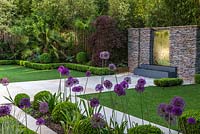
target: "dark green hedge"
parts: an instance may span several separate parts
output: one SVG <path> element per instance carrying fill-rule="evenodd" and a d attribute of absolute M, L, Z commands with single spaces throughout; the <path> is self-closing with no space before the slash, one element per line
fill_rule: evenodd
<path fill-rule="evenodd" d="M 16 64 L 16 61 L 14 60 L 0 60 L 0 65 L 9 65 Z"/>
<path fill-rule="evenodd" d="M 160 79 L 155 79 L 154 82 L 155 85 L 161 87 L 166 87 L 175 86 L 182 85 L 183 81 L 183 79 L 179 78 L 162 78 Z"/>
<path fill-rule="evenodd" d="M 194 110 L 190 110 L 192 111 L 185 111 L 181 117 L 179 118 L 178 123 L 180 129 L 183 134 L 200 134 L 200 110 L 196 111 Z M 189 120 L 187 119 L 191 117 L 194 118 L 196 120 L 196 124 L 188 124 L 187 120 Z"/>
<path fill-rule="evenodd" d="M 57 69 L 60 65 L 64 65 L 66 67 L 70 69 L 79 71 L 84 72 L 88 71 L 89 70 L 90 70 L 92 74 L 99 75 L 104 75 L 113 74 L 113 72 L 112 72 L 107 68 L 94 67 L 86 65 L 77 64 L 73 63 L 52 63 L 48 64 L 34 63 L 27 61 L 19 60 L 13 61 L 15 60 L 0 60 L 0 65 L 4 65 L 15 64 L 22 66 L 39 70 L 44 70 Z"/>
<path fill-rule="evenodd" d="M 196 84 L 200 84 L 200 74 L 195 74 L 195 82 Z"/>

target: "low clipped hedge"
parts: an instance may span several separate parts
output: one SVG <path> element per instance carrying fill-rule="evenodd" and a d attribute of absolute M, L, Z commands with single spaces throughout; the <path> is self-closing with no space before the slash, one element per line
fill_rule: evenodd
<path fill-rule="evenodd" d="M 43 102 L 43 99 L 49 97 L 51 95 L 53 95 L 48 91 L 42 91 L 38 92 L 34 97 L 33 106 L 34 109 L 38 109 L 39 108 L 39 104 L 42 100 Z"/>
<path fill-rule="evenodd" d="M 0 65 L 11 65 L 16 64 L 16 61 L 14 60 L 0 60 Z"/>
<path fill-rule="evenodd" d="M 140 125 L 129 129 L 128 132 L 128 134 L 163 134 L 163 132 L 157 127 L 150 125 Z"/>
<path fill-rule="evenodd" d="M 200 74 L 195 74 L 195 82 L 196 84 L 200 84 Z"/>
<path fill-rule="evenodd" d="M 185 111 L 180 118 L 179 117 L 178 124 L 180 129 L 183 134 L 200 134 L 200 110 L 196 111 L 197 110 L 191 110 L 189 111 Z M 191 117 L 194 118 L 195 118 L 196 122 L 196 124 L 188 124 L 187 119 Z"/>
<path fill-rule="evenodd" d="M 30 100 L 30 96 L 28 94 L 22 93 L 20 93 L 16 95 L 14 99 L 15 105 L 19 106 L 20 104 L 21 99 L 25 98 L 29 98 Z"/>
<path fill-rule="evenodd" d="M 155 85 L 161 87 L 168 87 L 182 85 L 183 81 L 183 79 L 179 78 L 163 78 L 159 79 L 155 79 L 154 82 Z"/>
<path fill-rule="evenodd" d="M 0 60 L 0 65 L 9 65 L 9 63 L 12 64 L 16 64 L 22 66 L 39 70 L 44 70 L 57 69 L 60 65 L 64 65 L 66 67 L 70 69 L 79 71 L 84 72 L 88 71 L 89 70 L 90 70 L 92 74 L 101 75 L 107 75 L 115 73 L 111 71 L 107 68 L 94 67 L 92 66 L 84 65 L 72 63 L 53 63 L 47 64 L 35 63 L 27 61 L 19 60 L 13 61 L 15 60 Z"/>

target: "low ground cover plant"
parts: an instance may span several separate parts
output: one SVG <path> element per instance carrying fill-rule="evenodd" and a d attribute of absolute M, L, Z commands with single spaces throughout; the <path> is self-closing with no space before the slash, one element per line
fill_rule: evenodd
<path fill-rule="evenodd" d="M 178 86 L 183 84 L 183 79 L 179 78 L 160 78 L 162 79 L 158 79 L 154 80 L 154 84 L 157 86 L 161 87 L 165 87 Z"/>

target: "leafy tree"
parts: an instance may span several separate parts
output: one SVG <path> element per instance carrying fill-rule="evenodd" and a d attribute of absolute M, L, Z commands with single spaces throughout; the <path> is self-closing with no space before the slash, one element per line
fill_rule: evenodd
<path fill-rule="evenodd" d="M 14 0 L 8 0 L 10 1 L 6 0 L 0 0 L 0 30 L 8 31 L 10 26 L 12 25 L 12 20 L 15 14 L 15 11 L 16 7 L 13 3 Z"/>
<path fill-rule="evenodd" d="M 102 63 L 99 57 L 100 52 L 103 51 L 109 51 L 111 55 L 110 60 L 111 61 L 115 63 L 123 62 L 122 61 L 123 57 L 124 59 L 124 54 L 126 55 L 126 53 L 124 53 L 124 48 L 126 52 L 126 48 L 124 44 L 124 39 L 120 32 L 118 31 L 116 27 L 116 23 L 112 17 L 108 16 L 99 16 L 101 17 L 97 17 L 97 18 L 94 23 L 93 23 L 96 30 L 94 34 L 92 35 L 91 36 L 89 40 L 90 47 L 92 48 L 92 64 L 97 66 L 101 66 L 101 62 Z"/>

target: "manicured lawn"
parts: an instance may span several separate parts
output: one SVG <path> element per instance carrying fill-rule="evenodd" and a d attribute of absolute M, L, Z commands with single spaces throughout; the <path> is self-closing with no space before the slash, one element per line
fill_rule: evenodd
<path fill-rule="evenodd" d="M 144 117 L 145 119 L 150 121 L 161 125 L 166 126 L 166 124 L 157 114 L 157 108 L 159 104 L 164 102 L 167 103 L 175 96 L 179 96 L 183 97 L 186 103 L 186 107 L 185 110 L 189 110 L 193 109 L 196 110 L 200 110 L 200 100 L 199 102 L 200 94 L 200 85 L 190 85 L 186 86 L 181 86 L 164 88 L 156 87 L 150 87 L 146 88 L 144 94 L 143 92 L 144 104 Z M 140 95 L 134 90 L 133 89 L 129 89 L 128 91 L 127 89 L 127 95 L 124 97 L 117 97 L 113 91 L 112 94 L 114 96 L 115 109 L 141 118 L 140 105 Z M 110 100 L 110 94 L 111 93 L 107 92 L 106 93 L 102 93 L 100 97 L 100 103 L 105 106 L 112 107 L 112 104 Z M 92 95 L 83 96 L 81 97 L 88 99 L 94 97 L 98 97 L 98 94 L 90 94 Z M 121 104 L 123 104 L 125 108 L 124 111 Z"/>
<path fill-rule="evenodd" d="M 20 66 L 14 65 L 0 65 L 0 78 L 5 77 L 10 78 L 8 79 L 12 82 L 32 81 L 41 80 L 58 79 L 59 79 L 59 74 L 57 70 L 58 69 L 48 70 L 37 70 Z M 85 75 L 85 73 L 84 72 L 80 72 L 72 70 L 70 70 L 71 75 L 74 77 L 81 77 Z"/>

